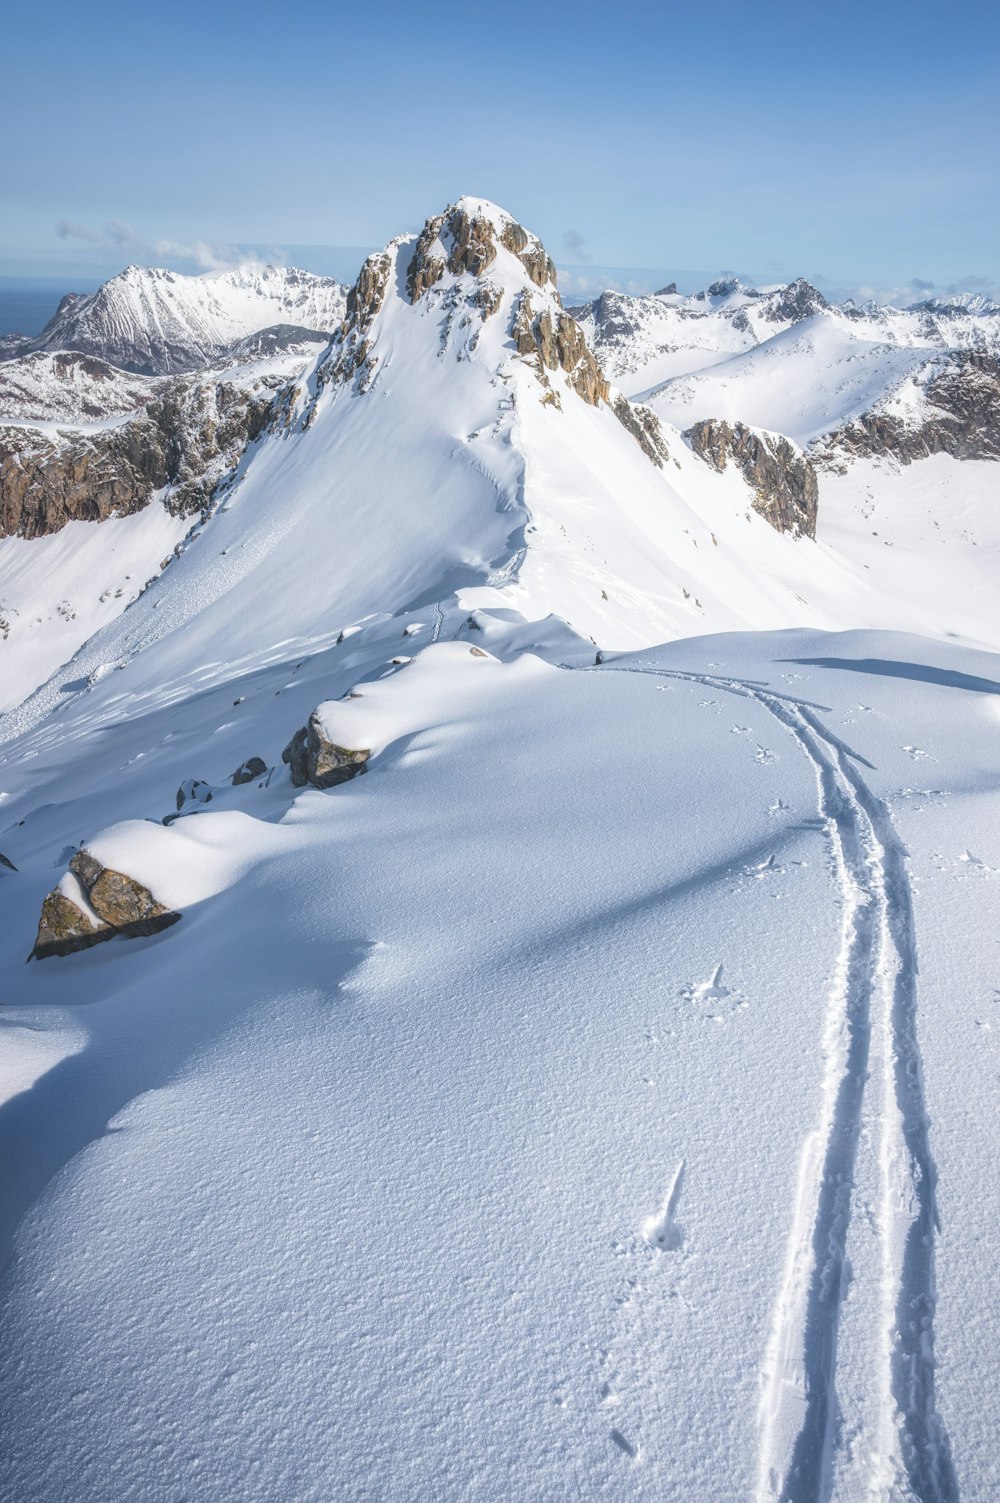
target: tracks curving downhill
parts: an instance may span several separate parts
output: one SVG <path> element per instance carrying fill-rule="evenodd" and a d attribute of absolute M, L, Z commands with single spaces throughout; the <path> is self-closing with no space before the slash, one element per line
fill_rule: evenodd
<path fill-rule="evenodd" d="M 837 1350 L 842 1307 L 848 1281 L 847 1240 L 852 1214 L 855 1168 L 867 1093 L 879 1096 L 876 1119 L 881 1181 L 876 1225 L 881 1251 L 882 1287 L 871 1301 L 881 1310 L 880 1371 L 874 1375 L 879 1413 L 869 1419 L 885 1474 L 870 1478 L 871 1495 L 922 1503 L 956 1503 L 958 1491 L 948 1438 L 935 1401 L 934 1317 L 935 1311 L 936 1170 L 931 1152 L 916 1020 L 917 964 L 912 902 L 904 848 L 885 803 L 872 792 L 857 766 L 862 759 L 820 722 L 813 706 L 744 680 L 666 670 L 608 667 L 694 682 L 759 702 L 793 738 L 816 771 L 819 809 L 843 906 L 840 945 L 828 998 L 819 1117 L 801 1152 L 795 1210 L 763 1368 L 757 1503 L 826 1503 L 832 1494 L 838 1437 Z M 869 1082 L 870 1058 L 877 1053 L 881 1077 Z M 873 1052 L 874 1031 L 884 1046 Z"/>

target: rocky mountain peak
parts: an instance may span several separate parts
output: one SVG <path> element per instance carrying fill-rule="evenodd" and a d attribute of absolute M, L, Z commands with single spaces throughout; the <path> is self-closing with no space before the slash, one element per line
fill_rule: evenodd
<path fill-rule="evenodd" d="M 766 317 L 773 322 L 797 322 L 830 307 L 827 299 L 805 279 L 800 277 L 769 295 Z"/>
<path fill-rule="evenodd" d="M 446 270 L 453 275 L 466 273 L 478 278 L 490 268 L 502 249 L 518 259 L 532 282 L 540 288 L 556 289 L 556 269 L 540 241 L 503 210 L 488 201 L 465 197 L 446 209 L 443 214 L 428 219 L 416 242 L 407 273 L 407 287 L 412 303 L 442 278 Z"/>

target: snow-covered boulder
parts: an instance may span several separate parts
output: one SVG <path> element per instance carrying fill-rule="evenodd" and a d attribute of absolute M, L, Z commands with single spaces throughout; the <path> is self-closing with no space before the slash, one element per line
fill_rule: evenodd
<path fill-rule="evenodd" d="M 176 796 L 176 808 L 178 812 L 182 811 L 186 805 L 194 803 L 203 805 L 211 802 L 213 795 L 211 785 L 200 779 L 186 779 L 178 788 Z"/>
<path fill-rule="evenodd" d="M 347 781 L 366 770 L 365 765 L 371 755 L 371 748 L 353 748 L 341 745 L 332 740 L 324 727 L 323 712 L 329 709 L 329 705 L 322 705 L 313 711 L 306 726 L 299 729 L 283 751 L 281 760 L 289 765 L 292 783 L 298 788 L 309 784 L 320 789 L 325 789 Z"/>
<path fill-rule="evenodd" d="M 117 930 L 134 936 L 153 933 L 176 922 L 180 916 L 160 903 L 142 883 L 125 873 L 104 866 L 85 848 L 75 854 L 70 863 L 70 870 L 85 888 L 90 906 L 101 920 Z"/>
<path fill-rule="evenodd" d="M 177 922 L 181 915 L 160 903 L 145 885 L 123 872 L 105 867 L 84 847 L 73 856 L 69 870 L 44 900 L 32 957 L 38 959 L 67 955 L 119 935 L 138 937 L 153 934 Z"/>
<path fill-rule="evenodd" d="M 233 773 L 230 780 L 233 786 L 239 786 L 249 783 L 262 776 L 267 772 L 267 765 L 259 756 L 252 756 L 241 764 Z"/>

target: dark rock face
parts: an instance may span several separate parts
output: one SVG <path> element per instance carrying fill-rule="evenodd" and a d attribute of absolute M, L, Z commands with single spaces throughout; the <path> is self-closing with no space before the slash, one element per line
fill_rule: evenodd
<path fill-rule="evenodd" d="M 696 424 L 683 434 L 695 453 L 721 473 L 732 459 L 755 492 L 754 508 L 778 531 L 815 537 L 818 496 L 818 482 L 814 465 L 786 439 L 776 435 L 760 434 L 740 423 L 731 426 L 722 420 L 708 419 Z"/>
<path fill-rule="evenodd" d="M 14 872 L 18 870 L 14 864 L 7 856 L 0 852 L 0 866 Z"/>
<path fill-rule="evenodd" d="M 953 352 L 940 363 L 925 387 L 926 409 L 923 420 L 914 425 L 891 413 L 870 411 L 824 439 L 819 452 L 824 463 L 844 456 L 875 457 L 887 454 L 906 464 L 941 452 L 962 460 L 1000 460 L 1000 359 L 974 351 Z"/>
<path fill-rule="evenodd" d="M 541 246 L 514 220 L 506 220 L 497 230 L 490 220 L 457 206 L 449 206 L 444 213 L 428 220 L 418 238 L 407 270 L 407 289 L 411 302 L 415 303 L 426 290 L 441 280 L 446 269 L 453 274 L 467 272 L 476 277 L 483 275 L 494 262 L 499 244 L 518 257 L 533 282 L 540 287 L 556 285 L 556 274 L 554 265 Z M 446 260 L 432 251 L 438 244 L 447 250 Z"/>
<path fill-rule="evenodd" d="M 253 394 L 232 384 L 181 379 L 124 425 L 87 435 L 73 434 L 51 440 L 28 428 L 0 427 L 0 536 L 19 535 L 30 539 L 58 531 L 70 520 L 99 521 L 111 515 L 129 515 L 147 506 L 155 490 L 171 487 L 166 504 L 175 515 L 195 512 L 207 504 L 217 482 L 219 465 L 235 465 L 247 444 L 259 436 L 271 415 L 274 393 L 269 388 Z"/>
<path fill-rule="evenodd" d="M 802 278 L 798 278 L 767 299 L 768 304 L 765 315 L 771 322 L 797 322 L 829 307 L 828 302 L 818 290 Z"/>
<path fill-rule="evenodd" d="M 308 724 L 297 732 L 282 753 L 282 761 L 289 765 L 293 785 L 298 788 L 309 784 L 320 789 L 325 789 L 347 781 L 365 771 L 365 766 L 371 754 L 370 749 L 351 749 L 336 745 L 327 739 L 315 711 L 311 714 Z"/>
<path fill-rule="evenodd" d="M 231 785 L 236 786 L 245 785 L 265 775 L 267 771 L 267 764 L 259 757 L 253 756 L 242 763 L 231 776 Z"/>
<path fill-rule="evenodd" d="M 295 325 L 282 323 L 264 328 L 245 337 L 229 347 L 221 358 L 235 362 L 244 362 L 268 357 L 303 346 L 319 346 L 329 342 L 329 334 Z"/>
<path fill-rule="evenodd" d="M 157 933 L 179 921 L 181 915 L 166 908 L 156 900 L 146 887 L 128 875 L 103 866 L 88 850 L 82 848 L 70 861 L 70 872 L 77 880 L 97 919 L 96 923 L 83 907 L 59 888 L 54 889 L 44 900 L 32 957 L 38 959 L 67 955 L 120 935 L 127 937 L 140 937 Z"/>

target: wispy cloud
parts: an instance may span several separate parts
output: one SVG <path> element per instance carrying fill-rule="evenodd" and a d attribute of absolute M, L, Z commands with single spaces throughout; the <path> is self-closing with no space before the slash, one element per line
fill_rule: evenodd
<path fill-rule="evenodd" d="M 195 265 L 199 270 L 208 271 L 226 270 L 253 263 L 256 259 L 233 246 L 207 243 L 202 241 L 182 242 L 166 238 L 148 239 L 138 234 L 128 224 L 112 219 L 99 229 L 63 217 L 56 224 L 56 234 L 63 240 L 73 240 L 92 246 L 103 246 L 122 250 L 144 261 L 178 261 Z"/>

